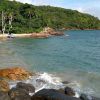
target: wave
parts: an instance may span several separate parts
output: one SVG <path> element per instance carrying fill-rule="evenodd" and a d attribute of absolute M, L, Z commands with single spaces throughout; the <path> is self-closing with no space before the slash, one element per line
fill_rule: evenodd
<path fill-rule="evenodd" d="M 75 98 L 76 96 L 78 98 L 80 95 L 82 93 L 91 94 L 91 90 L 93 93 L 92 89 L 89 89 L 89 88 L 86 90 L 82 90 L 82 84 L 81 84 L 76 81 L 71 82 L 67 84 L 63 84 L 62 80 L 61 79 L 61 78 L 54 76 L 56 75 L 49 74 L 45 72 L 43 73 L 37 73 L 37 75 L 30 77 L 29 78 L 29 79 L 25 81 L 21 81 L 22 82 L 27 83 L 28 83 L 32 84 L 35 88 L 35 92 L 41 91 L 40 90 L 45 88 L 46 89 L 58 89 L 56 90 L 63 88 L 67 86 L 73 88 L 73 90 L 77 91 L 76 92 Z M 10 84 L 10 88 L 16 87 L 17 82 L 19 82 L 21 82 L 20 81 L 12 82 L 14 81 L 10 81 L 9 84 Z M 30 95 L 34 95 L 32 94 L 30 93 Z M 88 93 L 87 92 L 88 90 Z"/>

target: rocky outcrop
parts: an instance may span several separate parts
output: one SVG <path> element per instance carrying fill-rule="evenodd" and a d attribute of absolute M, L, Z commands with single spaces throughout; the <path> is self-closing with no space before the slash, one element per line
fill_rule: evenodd
<path fill-rule="evenodd" d="M 89 96 L 85 94 L 81 94 L 79 98 L 77 98 L 73 97 L 75 93 L 72 88 L 67 87 L 64 89 L 57 90 L 53 89 L 43 89 L 39 91 L 36 93 L 35 92 L 35 87 L 33 85 L 26 83 L 19 82 L 18 84 L 17 82 L 17 85 L 8 91 L 3 92 L 5 91 L 0 90 L 0 100 L 100 100 L 100 98 L 92 97 L 94 96 Z M 0 84 L 4 84 L 4 82 L 0 82 Z M 32 93 L 31 95 L 30 97 L 30 93 Z"/>
<path fill-rule="evenodd" d="M 18 83 L 17 83 L 16 87 L 21 89 L 25 89 L 28 93 L 34 93 L 35 91 L 35 87 L 31 84 L 30 84 L 26 83 L 28 84 L 20 82 Z"/>
<path fill-rule="evenodd" d="M 8 82 L 2 79 L 0 81 L 0 91 L 7 92 L 11 89 L 10 88 Z"/>
<path fill-rule="evenodd" d="M 50 89 L 44 89 L 42 90 L 41 90 L 34 95 L 32 96 L 32 100 L 81 100 L 79 99 L 74 97 L 68 96 L 64 94 L 57 91 L 58 90 Z"/>
<path fill-rule="evenodd" d="M 47 34 L 59 36 L 64 35 L 64 33 L 60 31 L 56 31 L 52 28 L 48 27 L 45 27 L 43 30 L 43 32 L 47 33 Z"/>
<path fill-rule="evenodd" d="M 47 38 L 51 35 L 44 32 L 40 32 L 42 33 L 32 33 L 30 37 L 35 38 Z"/>
<path fill-rule="evenodd" d="M 30 98 L 28 91 L 24 90 L 26 89 L 16 88 L 12 88 L 8 93 L 11 99 L 12 100 L 31 100 L 31 96 Z"/>
<path fill-rule="evenodd" d="M 53 29 L 49 27 L 46 27 L 43 29 L 44 30 L 39 33 L 32 33 L 30 37 L 35 38 L 47 38 L 53 35 L 58 36 L 64 35 L 64 33 L 60 31 L 56 31 Z"/>
<path fill-rule="evenodd" d="M 20 67 L 16 67 L 14 68 L 0 69 L 0 77 L 3 78 L 4 78 L 12 80 L 24 80 L 28 78 L 30 78 L 28 77 L 32 75 L 33 74 Z"/>

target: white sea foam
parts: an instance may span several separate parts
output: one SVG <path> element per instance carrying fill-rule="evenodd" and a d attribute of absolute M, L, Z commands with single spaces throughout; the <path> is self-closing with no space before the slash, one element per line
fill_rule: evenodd
<path fill-rule="evenodd" d="M 70 82 L 72 83 L 66 84 L 66 85 L 62 83 L 62 81 L 59 77 L 53 76 L 55 75 L 50 74 L 43 72 L 45 73 L 40 73 L 34 76 L 30 77 L 29 78 L 29 79 L 25 81 L 21 81 L 23 82 L 33 84 L 33 85 L 35 88 L 36 89 L 35 92 L 37 92 L 45 88 L 46 89 L 52 89 L 50 88 L 54 89 L 58 89 L 63 88 L 67 86 L 71 87 L 72 88 L 76 91 L 75 96 L 75 97 L 79 98 L 80 97 L 80 93 L 85 93 L 83 89 L 82 91 L 82 84 L 81 84 L 76 81 Z M 16 87 L 16 83 L 20 81 L 15 81 L 17 82 L 10 82 L 10 88 Z M 88 89 L 88 92 L 91 92 L 91 91 L 94 92 L 92 90 L 90 91 L 90 89 Z M 35 93 L 30 93 L 30 95 L 33 95 Z"/>
<path fill-rule="evenodd" d="M 61 80 L 61 79 L 52 75 L 47 73 L 42 73 L 44 74 L 40 74 L 40 75 L 37 79 L 43 80 L 48 83 L 55 85 L 62 85 Z"/>

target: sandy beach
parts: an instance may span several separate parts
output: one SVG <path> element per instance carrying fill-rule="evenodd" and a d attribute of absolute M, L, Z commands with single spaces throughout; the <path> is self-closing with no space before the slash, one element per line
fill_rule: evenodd
<path fill-rule="evenodd" d="M 49 34 L 45 34 L 41 33 L 43 34 L 39 33 L 27 33 L 29 34 L 23 33 L 25 34 L 13 34 L 12 33 L 11 38 L 15 37 L 13 38 L 47 38 L 51 35 Z M 3 39 L 7 39 L 5 38 L 11 37 L 7 34 L 0 34 L 0 38 Z"/>
<path fill-rule="evenodd" d="M 29 37 L 33 34 L 14 34 L 11 36 L 16 37 Z M 0 34 L 0 38 L 6 38 L 10 35 L 7 34 Z"/>

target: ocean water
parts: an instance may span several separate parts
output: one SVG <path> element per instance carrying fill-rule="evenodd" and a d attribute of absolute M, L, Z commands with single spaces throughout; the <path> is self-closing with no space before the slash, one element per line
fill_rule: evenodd
<path fill-rule="evenodd" d="M 0 40 L 0 68 L 12 67 L 17 66 L 21 66 L 29 70 L 34 72 L 41 73 L 39 77 L 35 77 L 35 80 L 39 78 L 48 82 L 45 87 L 47 87 L 50 85 L 51 88 L 55 88 L 55 86 L 64 86 L 59 82 L 64 81 L 68 81 L 70 82 L 69 86 L 70 86 L 78 92 L 86 93 L 92 95 L 99 97 L 100 97 L 100 49 L 100 31 L 98 30 L 83 30 L 85 31 L 77 30 L 73 30 L 69 31 L 64 31 L 65 35 L 63 36 L 58 36 L 52 37 L 45 39 L 41 39 L 23 38 L 19 38 L 3 40 Z M 27 80 L 33 82 L 33 86 L 35 84 L 33 80 Z M 43 89 L 43 84 L 42 87 Z"/>

